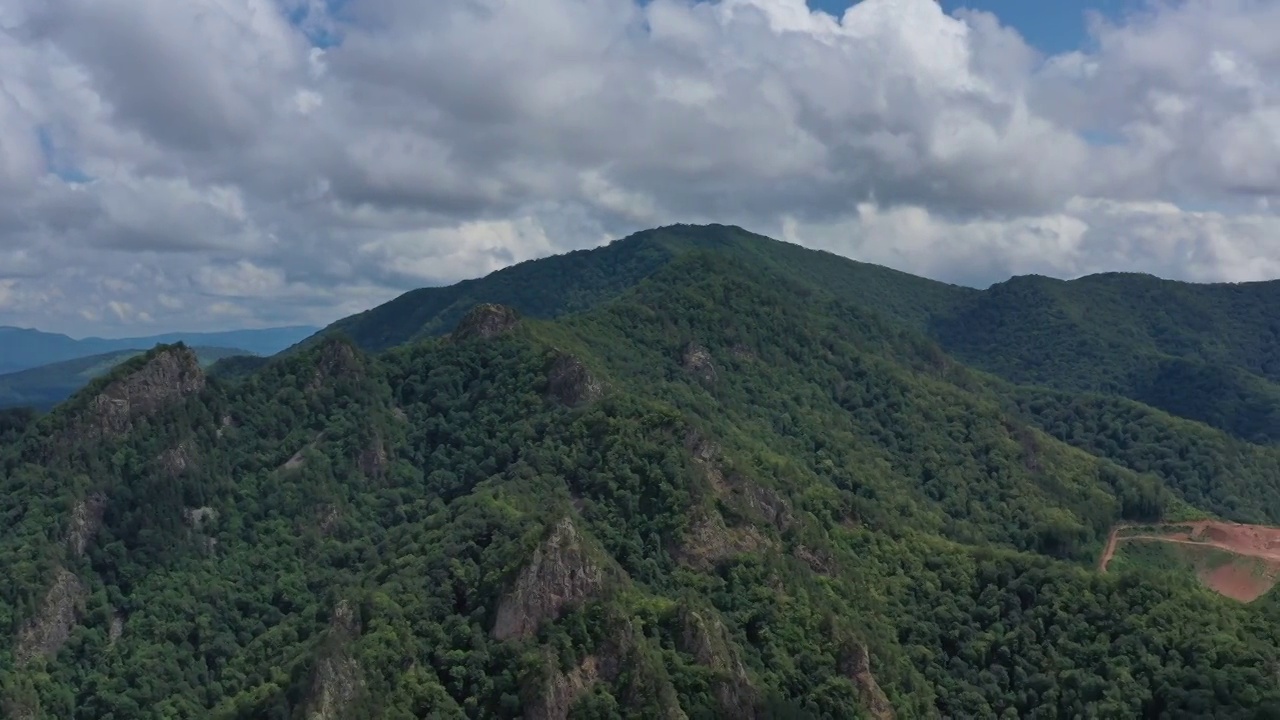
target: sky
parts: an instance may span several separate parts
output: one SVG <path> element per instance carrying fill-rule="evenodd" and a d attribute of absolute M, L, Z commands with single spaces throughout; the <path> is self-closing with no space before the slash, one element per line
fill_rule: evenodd
<path fill-rule="evenodd" d="M 1103 271 L 1136 271 L 1198 282 L 1280 278 L 1280 3 L 1270 0 L 970 0 L 865 0 L 853 5 L 826 0 L 585 0 L 0 0 L 0 322 L 82 335 L 127 335 L 333 321 L 415 288 L 479 276 L 515 262 L 597 245 L 641 229 L 674 223 L 720 222 L 933 278 L 980 287 L 1028 272 L 1067 278 Z"/>

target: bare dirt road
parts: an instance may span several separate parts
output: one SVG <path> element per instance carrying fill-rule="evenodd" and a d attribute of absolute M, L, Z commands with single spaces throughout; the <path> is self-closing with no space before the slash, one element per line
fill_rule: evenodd
<path fill-rule="evenodd" d="M 1231 563 L 1210 568 L 1202 568 L 1196 573 L 1204 584 L 1221 594 L 1246 602 L 1254 600 L 1275 585 L 1280 576 L 1280 528 L 1213 521 L 1195 521 L 1154 526 L 1121 525 L 1113 529 L 1099 563 L 1099 571 L 1106 572 L 1120 542 L 1161 542 L 1221 550 L 1244 559 L 1252 559 L 1258 562 Z"/>

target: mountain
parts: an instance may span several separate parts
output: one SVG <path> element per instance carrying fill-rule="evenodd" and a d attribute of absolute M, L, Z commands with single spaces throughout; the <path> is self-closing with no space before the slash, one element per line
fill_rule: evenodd
<path fill-rule="evenodd" d="M 485 277 L 446 287 L 415 290 L 386 304 L 335 323 L 317 336 L 344 335 L 371 352 L 449 331 L 468 309 L 480 301 L 506 304 L 529 316 L 548 319 L 578 312 L 617 297 L 682 256 L 709 251 L 735 258 L 790 282 L 799 294 L 827 293 L 882 317 L 922 332 L 952 357 L 1015 383 L 1079 392 L 1098 392 L 1123 396 L 1212 426 L 1249 441 L 1280 441 L 1280 321 L 1272 310 L 1280 305 L 1280 281 L 1236 284 L 1193 284 L 1128 273 L 1108 273 L 1066 282 L 1038 276 L 1017 277 L 983 291 L 941 283 L 759 236 L 736 227 L 675 225 L 639 233 L 597 249 L 518 264 Z"/>
<path fill-rule="evenodd" d="M 528 264 L 455 288 L 422 291 L 361 315 L 266 362 L 221 362 L 208 374 L 187 346 L 162 346 L 115 367 L 46 415 L 0 412 L 0 558 L 8 577 L 0 592 L 0 709 L 9 717 L 412 718 L 1274 717 L 1280 711 L 1277 558 L 1259 544 L 1280 524 L 1280 454 L 1274 446 L 1128 398 L 1123 387 L 1088 390 L 1018 383 L 961 361 L 938 344 L 939 326 L 967 312 L 984 294 L 810 252 L 727 227 L 680 227 L 636 235 L 595 251 Z M 1216 368 L 1248 354 L 1224 336 Z"/>
<path fill-rule="evenodd" d="M 0 375 L 68 360 L 140 348 L 151 348 L 158 344 L 184 343 L 192 346 L 238 348 L 255 355 L 272 355 L 314 333 L 317 329 L 303 326 L 202 333 L 170 333 L 146 337 L 108 339 L 93 337 L 76 340 L 65 335 L 43 332 L 38 330 L 12 327 L 0 327 Z"/>
<path fill-rule="evenodd" d="M 27 406 L 42 410 L 46 410 L 65 400 L 95 377 L 103 374 L 130 358 L 143 354 L 145 350 L 133 349 L 112 352 L 55 363 L 12 373 L 0 375 L 0 408 Z M 228 348 L 206 347 L 195 347 L 194 350 L 202 365 L 206 367 L 224 358 L 249 355 L 246 351 Z"/>
<path fill-rule="evenodd" d="M 383 305 L 339 321 L 324 329 L 318 336 L 343 334 L 368 351 L 380 351 L 415 339 L 445 334 L 476 304 L 486 302 L 508 305 L 531 317 L 552 318 L 589 309 L 618 296 L 678 258 L 690 253 L 710 251 L 730 255 L 781 274 L 808 290 L 822 289 L 850 301 L 874 304 L 880 313 L 922 328 L 933 313 L 971 296 L 977 291 L 920 278 L 882 267 L 853 261 L 833 254 L 809 250 L 748 232 L 738 227 L 675 225 L 636 234 L 592 250 L 580 250 L 561 255 L 519 263 L 479 279 L 465 281 L 446 287 L 413 290 Z"/>
<path fill-rule="evenodd" d="M 1218 428 L 1244 439 L 1266 442 L 1280 440 L 1280 320 L 1274 313 L 1280 305 L 1280 281 L 1232 284 L 1193 284 L 1163 280 L 1145 275 L 1110 273 L 1067 282 L 1041 277 L 1018 277 L 969 297 L 932 319 L 932 335 L 951 355 L 975 367 L 991 371 L 1017 383 L 1039 385 L 1070 391 L 1118 394 Z"/>

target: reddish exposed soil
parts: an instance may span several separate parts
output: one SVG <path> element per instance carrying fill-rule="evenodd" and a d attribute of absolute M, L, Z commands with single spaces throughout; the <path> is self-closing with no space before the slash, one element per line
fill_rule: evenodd
<path fill-rule="evenodd" d="M 1113 528 L 1098 568 L 1105 573 L 1121 541 L 1165 542 L 1205 548 L 1215 548 L 1253 561 L 1235 562 L 1200 571 L 1197 575 L 1205 585 L 1225 596 L 1248 603 L 1259 597 L 1274 586 L 1280 578 L 1280 528 L 1211 521 L 1196 521 L 1158 526 L 1154 529 L 1124 534 L 1135 526 L 1122 525 Z"/>
<path fill-rule="evenodd" d="M 1260 568 L 1256 562 L 1230 563 L 1216 568 L 1203 570 L 1197 574 L 1200 581 L 1208 587 L 1225 596 L 1246 603 L 1257 599 L 1275 586 L 1280 567 L 1268 561 L 1264 561 L 1265 566 Z"/>

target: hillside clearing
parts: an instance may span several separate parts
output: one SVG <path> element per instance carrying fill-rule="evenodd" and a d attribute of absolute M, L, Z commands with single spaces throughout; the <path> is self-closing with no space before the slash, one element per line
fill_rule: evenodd
<path fill-rule="evenodd" d="M 1222 595 L 1243 602 L 1251 602 L 1269 591 L 1280 579 L 1280 528 L 1213 521 L 1196 521 L 1167 525 L 1146 526 L 1120 525 L 1113 529 L 1099 564 L 1100 572 L 1106 572 L 1121 542 L 1133 541 L 1167 543 L 1180 547 L 1185 557 L 1195 566 L 1197 578 L 1206 586 Z"/>

